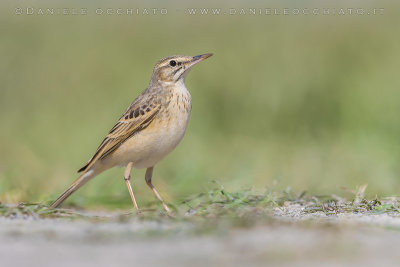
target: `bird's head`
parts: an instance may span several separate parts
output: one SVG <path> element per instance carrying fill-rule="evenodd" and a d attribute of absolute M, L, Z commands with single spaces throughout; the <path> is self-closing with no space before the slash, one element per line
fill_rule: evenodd
<path fill-rule="evenodd" d="M 156 82 L 159 83 L 176 83 L 180 81 L 183 81 L 190 69 L 196 64 L 204 60 L 213 55 L 212 53 L 205 54 L 196 56 L 185 56 L 179 55 L 167 57 L 160 60 L 155 66 L 153 72 L 152 79 L 152 83 Z"/>

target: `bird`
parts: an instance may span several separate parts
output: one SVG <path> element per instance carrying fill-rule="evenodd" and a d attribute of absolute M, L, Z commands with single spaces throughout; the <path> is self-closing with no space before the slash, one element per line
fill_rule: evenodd
<path fill-rule="evenodd" d="M 130 181 L 132 168 L 139 169 L 146 168 L 145 177 L 146 183 L 167 212 L 171 211 L 152 183 L 152 178 L 154 166 L 172 151 L 183 138 L 188 124 L 192 107 L 192 101 L 191 96 L 185 85 L 185 78 L 194 65 L 212 56 L 212 52 L 195 56 L 189 56 L 177 55 L 166 57 L 158 61 L 155 65 L 149 85 L 130 105 L 111 129 L 99 146 L 94 154 L 84 166 L 77 171 L 82 174 L 49 206 L 56 209 L 72 194 L 90 180 L 104 171 L 117 166 L 126 168 L 123 176 L 135 209 L 140 213 Z"/>

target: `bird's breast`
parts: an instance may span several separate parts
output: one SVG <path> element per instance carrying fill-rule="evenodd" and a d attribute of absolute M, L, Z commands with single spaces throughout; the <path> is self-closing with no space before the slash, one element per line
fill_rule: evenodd
<path fill-rule="evenodd" d="M 187 90 L 182 92 L 173 92 L 166 101 L 163 106 L 153 120 L 147 127 L 130 138 L 125 142 L 121 146 L 116 152 L 114 157 L 122 158 L 124 163 L 133 162 L 135 168 L 145 168 L 153 166 L 167 155 L 177 146 L 184 136 L 190 116 L 191 110 L 191 96 Z"/>

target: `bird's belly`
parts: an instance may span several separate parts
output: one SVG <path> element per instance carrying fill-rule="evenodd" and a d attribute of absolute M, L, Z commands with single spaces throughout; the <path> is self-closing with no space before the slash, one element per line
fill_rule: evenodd
<path fill-rule="evenodd" d="M 175 115 L 168 118 L 163 117 L 159 118 L 155 118 L 153 122 L 149 126 L 130 138 L 119 147 L 111 157 L 110 160 L 120 163 L 117 165 L 125 165 L 132 161 L 135 168 L 147 168 L 153 166 L 167 155 L 176 147 L 183 137 L 189 120 L 190 113 L 184 113 L 186 114 Z"/>

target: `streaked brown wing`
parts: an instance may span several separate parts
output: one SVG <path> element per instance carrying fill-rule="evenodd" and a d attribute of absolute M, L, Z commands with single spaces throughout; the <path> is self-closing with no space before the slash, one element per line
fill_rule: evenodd
<path fill-rule="evenodd" d="M 151 123 L 155 116 L 160 111 L 161 104 L 153 98 L 142 99 L 138 98 L 131 105 L 121 117 L 117 123 L 109 132 L 96 151 L 93 157 L 89 160 L 87 164 L 77 171 L 80 172 L 85 171 L 91 168 L 96 161 L 104 158 L 116 149 L 131 136 L 145 128 Z"/>

